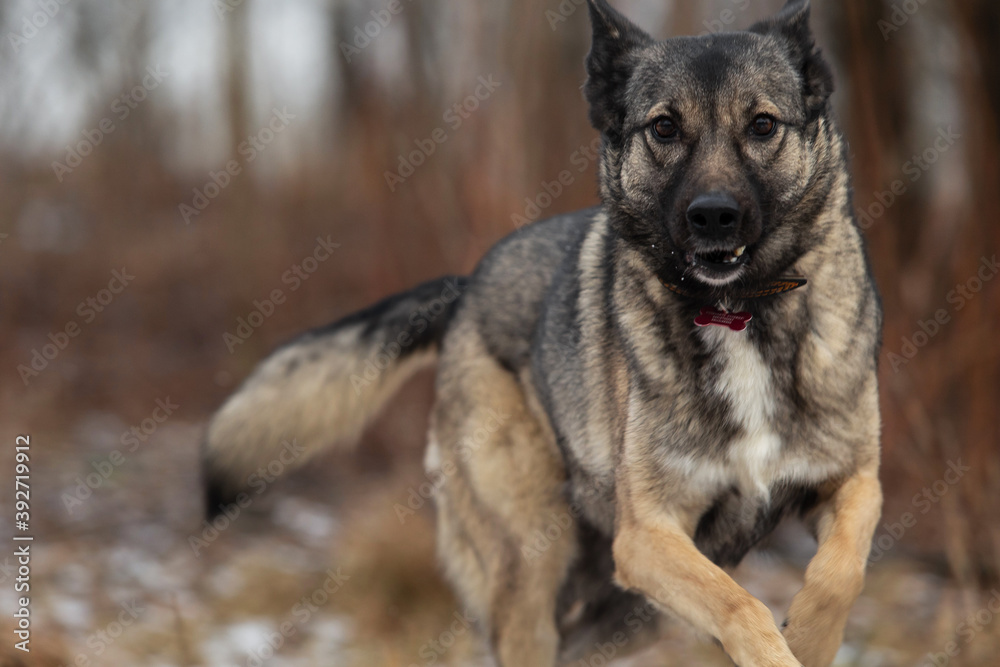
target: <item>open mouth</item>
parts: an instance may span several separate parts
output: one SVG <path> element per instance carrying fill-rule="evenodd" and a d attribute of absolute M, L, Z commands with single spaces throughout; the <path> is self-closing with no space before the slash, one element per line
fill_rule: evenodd
<path fill-rule="evenodd" d="M 689 252 L 687 256 L 688 265 L 702 266 L 707 268 L 724 270 L 733 268 L 745 262 L 747 258 L 746 251 L 746 245 L 731 249 L 726 249 L 703 252 Z"/>

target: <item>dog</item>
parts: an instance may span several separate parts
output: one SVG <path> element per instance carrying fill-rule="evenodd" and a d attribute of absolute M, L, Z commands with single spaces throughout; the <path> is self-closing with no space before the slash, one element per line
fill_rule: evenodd
<path fill-rule="evenodd" d="M 431 281 L 294 340 L 264 360 L 209 422 L 203 453 L 210 514 L 241 492 L 248 476 L 292 438 L 310 455 L 332 444 L 355 442 L 382 405 L 417 369 L 437 364 L 436 388 L 424 466 L 435 481 L 438 550 L 444 573 L 480 625 L 500 666 L 547 667 L 574 659 L 613 636 L 635 649 L 669 617 L 681 619 L 716 642 L 742 667 L 822 667 L 834 661 L 853 602 L 862 590 L 866 562 L 881 507 L 877 366 L 883 315 L 862 236 L 854 216 L 846 145 L 831 112 L 832 75 L 810 32 L 808 1 L 793 0 L 775 15 L 743 31 L 657 41 L 603 0 L 587 0 L 593 31 L 584 92 L 592 125 L 600 132 L 599 206 L 525 226 L 494 245 L 472 274 Z M 815 533 L 818 546 L 783 624 L 726 573 L 785 518 L 798 516 Z"/>

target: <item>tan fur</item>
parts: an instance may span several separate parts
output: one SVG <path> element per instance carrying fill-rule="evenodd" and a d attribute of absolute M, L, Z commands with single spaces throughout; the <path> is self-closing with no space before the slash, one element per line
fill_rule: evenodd
<path fill-rule="evenodd" d="M 840 646 L 849 611 L 863 587 L 864 573 L 873 535 L 881 512 L 882 496 L 876 465 L 870 465 L 847 480 L 833 491 L 828 501 L 819 508 L 817 520 L 819 550 L 806 570 L 804 586 L 794 598 L 788 614 L 789 622 L 783 632 L 791 649 L 805 667 L 824 667 L 831 664 Z"/>
<path fill-rule="evenodd" d="M 799 667 L 799 663 L 780 634 L 767 607 L 740 587 L 730 576 L 700 553 L 684 530 L 673 521 L 653 516 L 631 516 L 621 524 L 614 546 L 618 582 L 624 587 L 639 590 L 704 634 L 717 638 L 730 656 L 738 665 L 749 667 Z"/>
<path fill-rule="evenodd" d="M 207 469 L 216 475 L 244 475 L 294 437 L 310 454 L 335 441 L 351 441 L 412 370 L 437 357 L 440 361 L 425 467 L 435 483 L 440 560 L 467 614 L 477 619 L 502 667 L 553 667 L 629 628 L 628 653 L 660 627 L 657 611 L 630 625 L 636 609 L 651 603 L 718 641 L 740 667 L 828 667 L 837 652 L 851 605 L 861 590 L 869 544 L 880 513 L 877 360 L 883 317 L 859 230 L 851 218 L 849 180 L 839 133 L 828 115 L 831 85 L 808 30 L 808 4 L 798 1 L 747 33 L 656 43 L 602 0 L 589 0 L 595 32 L 585 92 L 603 142 L 599 172 L 602 206 L 529 225 L 495 245 L 460 291 L 451 277 L 412 289 L 296 342 L 265 362 L 211 422 L 206 449 Z M 784 518 L 810 513 L 820 546 L 781 632 L 770 611 L 726 574 Z M 721 272 L 687 212 L 697 194 L 726 188 L 744 215 L 715 237 L 747 250 L 733 272 Z M 748 311 L 753 316 L 745 331 L 697 327 L 698 315 L 713 307 Z M 356 383 L 386 340 L 418 340 L 359 391 Z M 808 285 L 786 294 L 741 296 L 741 286 L 759 288 L 785 274 L 802 275 Z M 681 138 L 657 136 L 649 121 L 678 112 Z M 750 137 L 751 121 L 760 112 L 779 116 L 774 135 Z M 433 319 L 420 319 L 433 303 L 452 303 Z M 684 281 L 691 293 L 666 286 Z"/>
<path fill-rule="evenodd" d="M 351 446 L 356 442 L 365 426 L 409 377 L 436 359 L 436 349 L 417 353 L 395 360 L 369 381 L 372 372 L 365 362 L 376 362 L 376 345 L 366 347 L 359 342 L 360 325 L 354 325 L 327 337 L 318 337 L 282 348 L 260 365 L 237 392 L 230 397 L 211 420 L 206 437 L 205 455 L 217 469 L 224 470 L 233 480 L 243 480 L 261 465 L 271 461 L 289 441 L 304 450 L 292 465 L 300 465 L 330 445 Z"/>
<path fill-rule="evenodd" d="M 560 485 L 565 476 L 551 429 L 528 404 L 533 402 L 522 385 L 485 352 L 479 336 L 470 328 L 463 332 L 459 326 L 440 365 L 437 406 L 433 415 L 431 440 L 438 452 L 430 458 L 436 469 L 428 472 L 445 480 L 438 490 L 439 549 L 447 574 L 487 629 L 497 657 L 503 666 L 547 666 L 555 664 L 560 639 L 555 624 L 555 599 L 575 549 L 574 528 Z M 560 537 L 539 553 L 526 557 L 521 549 L 554 522 L 564 519 L 569 522 Z"/>
<path fill-rule="evenodd" d="M 797 667 L 828 667 L 839 649 L 849 611 L 863 586 L 864 570 L 882 502 L 876 462 L 841 483 L 830 485 L 829 496 L 816 510 L 819 551 L 807 569 L 804 588 L 797 594 L 788 613 L 789 623 L 781 635 L 768 608 L 739 586 L 726 572 L 709 561 L 690 540 L 703 507 L 675 505 L 665 509 L 640 490 L 647 484 L 648 463 L 641 453 L 636 461 L 623 459 L 617 477 L 619 520 L 614 546 L 617 580 L 623 587 L 639 590 L 706 635 L 717 638 L 734 661 L 740 666 Z"/>

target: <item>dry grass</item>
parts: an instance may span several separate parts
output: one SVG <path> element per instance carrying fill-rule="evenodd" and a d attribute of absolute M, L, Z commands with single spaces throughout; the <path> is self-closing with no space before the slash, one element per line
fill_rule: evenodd
<path fill-rule="evenodd" d="M 0 328 L 0 443 L 26 431 L 35 438 L 33 522 L 40 532 L 34 594 L 38 644 L 29 661 L 11 652 L 0 665 L 65 665 L 81 652 L 96 665 L 242 665 L 240 649 L 256 644 L 338 565 L 353 578 L 278 651 L 275 666 L 340 665 L 424 665 L 420 648 L 445 630 L 457 606 L 433 565 L 431 516 L 426 510 L 400 526 L 391 507 L 420 476 L 419 460 L 430 397 L 429 376 L 412 383 L 368 436 L 358 456 L 327 460 L 287 481 L 196 559 L 185 541 L 200 522 L 196 448 L 204 420 L 268 350 L 292 335 L 436 274 L 469 272 L 488 247 L 513 229 L 511 218 L 593 138 L 579 94 L 587 37 L 583 12 L 553 32 L 536 2 L 512 0 L 493 17 L 487 4 L 471 6 L 467 58 L 443 54 L 426 29 L 439 7 L 430 3 L 402 14 L 411 42 L 406 86 L 390 89 L 365 64 L 351 69 L 334 53 L 344 90 L 312 130 L 328 144 L 266 177 L 248 169 L 190 227 L 182 223 L 177 208 L 206 177 L 172 171 L 158 147 L 170 144 L 177 129 L 145 105 L 62 184 L 54 179 L 47 160 L 4 154 L 0 173 L 0 284 L 3 288 Z M 956 286 L 974 275 L 981 257 L 1000 251 L 1000 202 L 998 7 L 994 0 L 930 0 L 904 30 L 885 41 L 877 28 L 886 3 L 852 0 L 815 7 L 823 41 L 840 72 L 838 100 L 855 159 L 857 206 L 866 209 L 937 132 L 931 100 L 950 99 L 963 141 L 868 230 L 875 274 L 886 298 L 886 352 L 897 352 Z M 991 281 L 897 374 L 884 358 L 882 368 L 887 522 L 914 510 L 914 494 L 942 477 L 951 459 L 974 467 L 873 567 L 869 587 L 857 607 L 842 666 L 917 665 L 961 635 L 964 616 L 982 609 L 1000 577 L 999 459 L 1000 349 L 996 342 L 1000 280 Z M 413 141 L 438 125 L 455 94 L 445 82 L 459 80 L 474 66 L 498 73 L 505 85 L 403 188 L 389 194 L 382 174 Z M 330 235 L 342 248 L 232 355 L 221 340 L 314 246 L 316 237 Z M 180 410 L 71 515 L 61 497 L 121 443 L 121 434 L 150 415 L 156 400 L 169 396 Z M 15 369 L 78 315 L 77 304 L 106 286 L 113 268 L 133 271 L 137 279 L 26 387 Z M 726 664 L 717 651 L 676 628 L 668 639 L 633 664 Z M 744 568 L 748 583 L 778 608 L 785 606 L 800 571 L 772 558 Z M 148 604 L 148 612 L 100 657 L 87 646 L 88 636 L 111 623 L 131 596 Z M 1000 621 L 975 633 L 949 665 L 994 665 L 1000 652 Z M 733 3 L 682 3 L 662 33 L 699 33 L 701 17 Z M 576 209 L 596 202 L 592 165 L 545 213 Z M 466 634 L 441 662 L 477 661 L 478 641 Z M 925 36 L 933 28 L 955 46 L 945 59 Z M 56 241 L 43 249 L 29 243 L 49 223 Z M 11 448 L 0 446 L 0 472 L 13 468 Z M 740 23 L 781 3 L 776 0 L 739 16 Z M 147 53 L 119 53 L 123 62 L 137 62 Z M 343 3 L 348 27 L 360 19 Z M 136 35 L 140 52 L 150 39 Z M 4 617 L 0 636 L 11 637 Z"/>
<path fill-rule="evenodd" d="M 282 622 L 291 622 L 296 632 L 284 639 L 269 664 L 277 666 L 400 667 L 434 664 L 462 667 L 488 664 L 480 635 L 462 631 L 448 650 L 436 655 L 430 641 L 452 641 L 447 634 L 461 608 L 442 580 L 434 559 L 433 517 L 429 506 L 400 522 L 394 509 L 423 478 L 416 451 L 403 450 L 387 465 L 360 457 L 331 456 L 308 471 L 285 478 L 196 558 L 186 540 L 199 530 L 198 480 L 192 469 L 199 426 L 167 426 L 152 438 L 143 462 L 164 471 L 188 469 L 188 474 L 167 474 L 151 485 L 147 476 L 123 473 L 112 487 L 98 489 L 82 511 L 70 516 L 57 504 L 39 508 L 38 524 L 46 527 L 33 562 L 36 651 L 27 660 L 8 650 L 9 666 L 67 665 L 80 654 L 99 666 L 203 666 L 245 665 L 252 650 L 259 655 Z M 928 652 L 943 653 L 951 640 L 961 649 L 948 665 L 987 667 L 1000 650 L 1000 620 L 986 615 L 993 593 L 959 589 L 940 569 L 903 558 L 892 553 L 871 568 L 868 586 L 855 608 L 838 666 L 891 667 L 923 664 Z M 801 568 L 811 546 L 796 531 L 783 531 L 772 548 L 750 558 L 736 573 L 737 579 L 781 614 L 801 582 Z M 718 648 L 693 636 L 682 624 L 671 624 L 663 641 L 618 664 L 642 667 L 657 665 L 727 665 Z M 413 405 L 424 402 L 427 377 L 405 388 L 409 399 L 392 404 L 380 427 L 367 436 L 364 449 L 377 452 L 382 438 L 412 423 Z M 97 629 L 109 630 L 129 600 L 144 608 L 139 618 L 98 656 L 90 643 Z M 329 569 L 347 577 L 343 585 L 304 619 L 294 611 L 303 598 L 321 590 Z M 98 460 L 103 450 L 98 437 L 88 440 L 45 429 L 35 436 L 62 451 L 71 443 Z M 64 459 L 56 479 L 42 478 L 40 488 L 53 497 L 82 469 L 74 460 Z M 960 624 L 978 611 L 982 628 L 971 634 Z M 0 632 L 9 633 L 9 621 L 3 621 Z"/>

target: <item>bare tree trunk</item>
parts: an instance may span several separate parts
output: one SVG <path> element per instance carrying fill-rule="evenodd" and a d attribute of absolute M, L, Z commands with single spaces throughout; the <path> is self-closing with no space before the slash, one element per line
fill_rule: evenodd
<path fill-rule="evenodd" d="M 964 373 L 956 378 L 953 394 L 957 409 L 964 408 L 967 414 L 964 419 L 953 419 L 970 462 L 972 478 L 962 487 L 969 523 L 979 528 L 971 531 L 969 549 L 974 572 L 985 583 L 995 583 L 1000 573 L 1000 511 L 995 500 L 1000 496 L 1000 462 L 997 457 L 997 445 L 1000 441 L 1000 417 L 996 414 L 1000 400 L 1000 356 L 997 352 L 996 329 L 1000 312 L 1000 292 L 995 277 L 969 305 L 959 323 L 966 332 L 964 348 L 980 351 L 958 367 Z M 962 87 L 966 117 L 967 167 L 971 201 L 961 264 L 955 267 L 958 281 L 965 282 L 977 275 L 984 255 L 988 258 L 1000 249 L 1000 103 L 1000 5 L 994 0 L 956 0 L 951 5 L 956 16 L 959 43 L 967 44 L 961 68 L 964 75 Z"/>
<path fill-rule="evenodd" d="M 248 11 L 246 5 L 242 3 L 232 8 L 225 18 L 227 83 L 226 100 L 228 111 L 228 122 L 231 150 L 235 153 L 237 146 L 246 139 L 249 126 L 247 73 L 249 57 L 248 42 Z"/>

